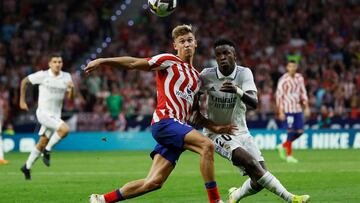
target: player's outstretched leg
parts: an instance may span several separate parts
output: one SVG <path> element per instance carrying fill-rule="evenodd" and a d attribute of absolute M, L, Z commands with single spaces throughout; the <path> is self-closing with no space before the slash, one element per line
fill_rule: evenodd
<path fill-rule="evenodd" d="M 69 126 L 64 122 L 63 122 L 57 131 L 54 132 L 51 137 L 48 141 L 43 151 L 42 150 L 43 156 L 43 163 L 47 166 L 49 167 L 50 165 L 50 155 L 52 148 L 68 135 L 68 134 L 70 130 Z"/>
<path fill-rule="evenodd" d="M 215 179 L 214 160 L 214 145 L 212 141 L 206 137 L 202 136 L 202 134 L 196 130 L 192 130 L 186 134 L 184 141 L 185 143 L 183 148 L 196 152 L 200 155 L 200 171 L 203 177 L 205 183 L 205 187 L 208 194 L 209 202 L 214 203 L 222 202 Z"/>

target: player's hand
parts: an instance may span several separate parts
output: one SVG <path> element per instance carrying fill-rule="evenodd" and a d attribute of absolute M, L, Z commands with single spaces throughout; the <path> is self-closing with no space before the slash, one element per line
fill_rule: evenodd
<path fill-rule="evenodd" d="M 69 91 L 73 89 L 74 87 L 74 83 L 71 81 L 70 80 L 67 84 L 67 90 Z"/>
<path fill-rule="evenodd" d="M 232 82 L 226 81 L 225 81 L 220 89 L 220 91 L 225 92 L 232 93 L 236 93 L 236 87 Z"/>
<path fill-rule="evenodd" d="M 281 111 L 281 113 L 280 111 L 278 117 L 280 121 L 284 121 L 286 118 L 285 113 Z"/>
<path fill-rule="evenodd" d="M 304 115 L 305 119 L 306 119 L 310 118 L 311 112 L 309 107 L 306 107 L 304 110 Z"/>
<path fill-rule="evenodd" d="M 28 111 L 29 111 L 29 109 L 27 103 L 24 101 L 20 101 L 19 105 L 21 110 Z"/>
<path fill-rule="evenodd" d="M 100 61 L 99 59 L 95 59 L 95 60 L 90 61 L 85 68 L 84 71 L 87 75 L 94 71 L 95 70 L 100 67 Z"/>
<path fill-rule="evenodd" d="M 212 127 L 211 131 L 218 134 L 224 134 L 235 135 L 235 131 L 239 130 L 237 126 L 232 124 L 227 124 L 229 125 L 217 125 Z"/>

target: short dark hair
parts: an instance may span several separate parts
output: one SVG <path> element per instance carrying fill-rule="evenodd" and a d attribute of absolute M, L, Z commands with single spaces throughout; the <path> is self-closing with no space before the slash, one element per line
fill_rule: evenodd
<path fill-rule="evenodd" d="M 232 40 L 225 38 L 221 38 L 217 40 L 216 40 L 213 45 L 213 47 L 214 49 L 219 46 L 226 45 L 228 45 L 234 48 L 235 49 L 236 49 L 236 45 L 235 44 Z"/>
<path fill-rule="evenodd" d="M 62 54 L 58 52 L 53 52 L 49 54 L 48 57 L 48 61 L 51 61 L 52 58 L 62 58 Z"/>

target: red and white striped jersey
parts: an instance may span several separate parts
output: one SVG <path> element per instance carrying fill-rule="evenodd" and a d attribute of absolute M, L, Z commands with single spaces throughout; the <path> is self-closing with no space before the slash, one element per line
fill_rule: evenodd
<path fill-rule="evenodd" d="M 307 92 L 305 88 L 304 80 L 303 76 L 299 73 L 296 73 L 292 78 L 289 73 L 285 73 L 279 80 L 278 82 L 276 94 L 276 101 L 278 108 L 283 110 L 286 113 L 297 113 L 302 112 L 302 106 L 303 102 L 307 102 L 308 101 Z"/>
<path fill-rule="evenodd" d="M 162 119 L 169 118 L 174 118 L 182 122 L 186 122 L 190 117 L 192 107 L 195 94 L 199 91 L 201 83 L 199 76 L 199 72 L 191 65 L 183 61 L 178 57 L 172 54 L 160 54 L 147 59 L 151 70 L 156 70 L 157 102 L 157 106 L 153 115 L 152 123 L 156 123 Z"/>

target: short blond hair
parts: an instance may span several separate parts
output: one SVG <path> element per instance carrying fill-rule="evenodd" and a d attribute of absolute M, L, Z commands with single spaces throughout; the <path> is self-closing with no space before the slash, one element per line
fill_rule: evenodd
<path fill-rule="evenodd" d="M 179 25 L 175 27 L 172 31 L 172 37 L 174 41 L 177 37 L 190 33 L 191 33 L 195 35 L 194 31 L 193 30 L 191 25 L 182 24 L 184 25 Z"/>

